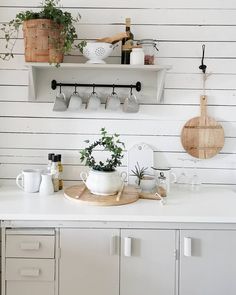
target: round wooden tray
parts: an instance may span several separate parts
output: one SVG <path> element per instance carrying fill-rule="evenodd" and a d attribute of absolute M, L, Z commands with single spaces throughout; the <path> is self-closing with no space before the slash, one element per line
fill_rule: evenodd
<path fill-rule="evenodd" d="M 89 190 L 86 188 L 84 184 L 80 184 L 82 185 L 77 185 L 66 188 L 65 188 L 64 192 L 64 196 L 68 199 L 87 204 L 101 206 L 110 206 L 123 205 L 135 202 L 139 199 L 139 194 L 137 190 L 134 186 L 125 186 L 119 199 L 118 201 L 117 199 L 117 195 L 109 196 L 101 196 L 93 194 L 91 194 Z"/>

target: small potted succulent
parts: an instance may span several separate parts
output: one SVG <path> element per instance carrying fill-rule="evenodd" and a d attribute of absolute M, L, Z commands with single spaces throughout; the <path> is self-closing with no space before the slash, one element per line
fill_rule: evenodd
<path fill-rule="evenodd" d="M 58 6 L 60 0 L 44 0 L 40 11 L 36 12 L 29 10 L 17 14 L 14 19 L 7 24 L 3 24 L 1 28 L 4 34 L 6 42 L 6 53 L 1 55 L 0 56 L 3 60 L 8 60 L 14 56 L 13 53 L 14 47 L 19 33 L 20 27 L 23 27 L 23 31 L 25 52 L 25 62 L 43 62 L 56 63 L 57 65 L 63 61 L 64 54 L 68 53 L 72 49 L 74 42 L 77 38 L 75 24 L 80 20 L 80 14 L 75 18 L 68 12 L 64 11 Z M 76 46 L 81 49 L 85 44 L 84 42 Z"/>
<path fill-rule="evenodd" d="M 136 184 L 140 187 L 142 191 L 148 192 L 153 191 L 156 186 L 156 181 L 154 176 L 153 175 L 149 175 L 146 171 L 147 171 L 148 167 L 140 167 L 138 161 L 134 168 L 135 169 L 130 171 L 133 173 L 132 176 L 136 176 Z"/>
<path fill-rule="evenodd" d="M 88 175 L 84 172 L 81 173 L 81 178 L 85 183 L 88 188 L 93 194 L 100 195 L 113 195 L 117 193 L 122 185 L 121 175 L 117 172 L 116 168 L 122 164 L 121 161 L 123 157 L 123 152 L 125 147 L 124 143 L 120 141 L 118 134 L 108 135 L 108 134 L 105 128 L 101 128 L 101 138 L 91 144 L 80 152 L 80 160 L 85 163 L 85 165 L 89 167 L 90 171 Z M 104 162 L 100 161 L 96 162 L 93 152 L 98 147 L 102 147 L 104 151 L 110 152 L 110 157 L 105 160 Z M 89 141 L 87 140 L 84 142 L 89 143 Z"/>

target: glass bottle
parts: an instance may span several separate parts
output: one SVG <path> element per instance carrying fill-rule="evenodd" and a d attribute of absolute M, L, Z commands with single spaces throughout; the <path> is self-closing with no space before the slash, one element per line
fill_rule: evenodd
<path fill-rule="evenodd" d="M 130 28 L 131 20 L 130 18 L 126 18 L 126 32 L 128 36 L 122 39 L 122 49 L 121 60 L 121 64 L 130 64 L 130 56 L 132 49 L 133 45 L 134 35 L 132 33 Z"/>
<path fill-rule="evenodd" d="M 167 197 L 167 184 L 166 177 L 165 177 L 163 172 L 161 172 L 159 177 L 158 178 L 158 185 L 157 190 L 158 194 L 162 197 Z"/>
<path fill-rule="evenodd" d="M 58 157 L 57 155 L 53 155 L 52 158 L 52 166 L 51 171 L 53 184 L 54 188 L 54 192 L 58 192 L 59 190 L 59 178 L 58 161 Z"/>
<path fill-rule="evenodd" d="M 58 166 L 59 178 L 58 176 L 59 180 L 59 190 L 62 190 L 63 188 L 63 166 L 61 162 L 61 154 L 59 154 L 57 155 L 58 159 Z"/>
<path fill-rule="evenodd" d="M 54 154 L 55 153 L 50 153 L 48 154 L 48 158 L 47 173 L 50 174 L 51 174 L 52 161 L 52 157 Z"/>

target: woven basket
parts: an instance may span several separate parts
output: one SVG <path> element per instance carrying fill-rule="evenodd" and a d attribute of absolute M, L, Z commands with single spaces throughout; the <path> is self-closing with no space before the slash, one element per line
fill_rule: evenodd
<path fill-rule="evenodd" d="M 62 50 L 64 43 L 64 41 L 61 35 L 61 26 L 51 20 L 47 19 L 35 19 L 31 20 L 24 21 L 23 26 L 24 39 L 25 55 L 25 62 L 40 62 L 61 63 L 63 60 L 63 55 Z"/>

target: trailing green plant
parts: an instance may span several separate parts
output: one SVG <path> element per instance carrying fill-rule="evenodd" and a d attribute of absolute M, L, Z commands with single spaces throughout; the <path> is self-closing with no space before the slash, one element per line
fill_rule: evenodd
<path fill-rule="evenodd" d="M 7 60 L 14 57 L 13 52 L 15 44 L 19 34 L 19 30 L 22 25 L 24 21 L 35 19 L 49 19 L 60 25 L 62 29 L 61 36 L 65 42 L 61 48 L 61 53 L 66 54 L 73 48 L 73 45 L 81 50 L 86 45 L 86 41 L 83 41 L 77 45 L 73 44 L 77 38 L 77 34 L 76 31 L 75 24 L 78 23 L 81 17 L 79 13 L 75 18 L 68 12 L 62 10 L 61 7 L 58 7 L 60 0 L 44 0 L 42 4 L 41 11 L 37 12 L 30 10 L 16 14 L 15 18 L 6 24 L 2 24 L 1 30 L 3 31 L 6 43 L 5 47 L 8 52 L 0 55 L 0 59 Z M 50 40 L 53 42 L 58 42 L 58 40 Z"/>
<path fill-rule="evenodd" d="M 97 171 L 103 171 L 110 172 L 115 170 L 115 168 L 121 165 L 121 160 L 123 157 L 123 152 L 125 147 L 124 143 L 119 140 L 119 136 L 118 134 L 108 135 L 108 134 L 105 128 L 101 128 L 101 138 L 96 141 L 81 151 L 80 152 L 80 160 L 85 163 L 85 165 Z M 105 162 L 100 161 L 97 163 L 93 155 L 93 153 L 94 149 L 99 146 L 102 146 L 105 151 L 109 151 L 112 155 L 108 158 L 107 158 Z M 89 139 L 84 142 L 89 143 Z"/>
<path fill-rule="evenodd" d="M 136 176 L 138 180 L 138 184 L 139 186 L 141 181 L 144 177 L 145 175 L 145 171 L 149 168 L 147 167 L 142 167 L 142 169 L 137 161 L 137 165 L 135 165 L 134 170 L 131 170 L 132 174 L 133 172 L 132 176 Z"/>

